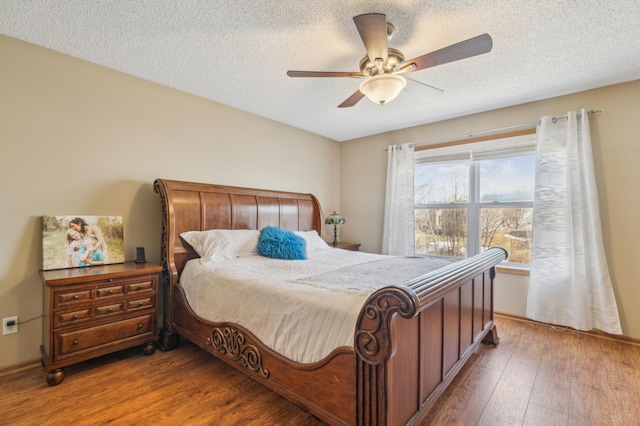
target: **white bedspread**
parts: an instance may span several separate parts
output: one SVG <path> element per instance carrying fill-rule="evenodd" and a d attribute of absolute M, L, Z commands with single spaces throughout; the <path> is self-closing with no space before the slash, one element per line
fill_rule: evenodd
<path fill-rule="evenodd" d="M 339 346 L 353 346 L 354 331 L 358 315 L 364 302 L 371 293 L 385 284 L 385 278 L 373 283 L 356 278 L 371 275 L 367 270 L 369 266 L 374 267 L 376 276 L 383 276 L 382 268 L 388 271 L 398 270 L 397 265 L 382 266 L 386 262 L 378 262 L 392 257 L 373 254 L 334 249 L 309 252 L 309 259 L 305 261 L 277 260 L 255 255 L 214 262 L 213 266 L 203 266 L 198 258 L 188 262 L 181 276 L 181 282 L 191 308 L 202 318 L 216 322 L 227 321 L 239 324 L 250 330 L 265 344 L 288 359 L 303 363 L 311 363 L 323 359 Z M 367 268 L 347 268 L 341 271 L 335 271 L 347 266 L 368 263 Z M 408 279 L 421 275 L 414 270 L 405 274 Z M 398 277 L 399 283 L 406 279 Z"/>
<path fill-rule="evenodd" d="M 403 284 L 412 279 L 457 261 L 455 258 L 410 257 L 392 257 L 349 266 L 337 269 L 330 272 L 298 279 L 297 282 L 331 288 L 336 291 L 353 292 L 364 292 L 368 294 L 384 286 Z"/>

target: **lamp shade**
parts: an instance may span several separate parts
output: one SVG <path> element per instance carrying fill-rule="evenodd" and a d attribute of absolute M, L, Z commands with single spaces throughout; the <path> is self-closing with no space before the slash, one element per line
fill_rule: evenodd
<path fill-rule="evenodd" d="M 341 225 L 346 223 L 345 219 L 339 214 L 334 211 L 334 212 L 325 219 L 325 224 L 330 225 Z"/>
<path fill-rule="evenodd" d="M 406 85 L 406 79 L 402 76 L 391 74 L 381 74 L 365 79 L 360 85 L 359 90 L 369 99 L 373 102 L 382 105 L 391 101 L 397 97 L 397 96 Z"/>

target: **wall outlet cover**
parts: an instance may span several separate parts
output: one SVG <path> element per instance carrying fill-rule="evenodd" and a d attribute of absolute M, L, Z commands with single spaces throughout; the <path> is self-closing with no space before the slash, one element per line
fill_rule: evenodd
<path fill-rule="evenodd" d="M 17 315 L 12 317 L 8 317 L 3 319 L 3 335 L 18 333 L 18 319 Z M 13 323 L 13 325 L 8 325 L 9 323 Z"/>

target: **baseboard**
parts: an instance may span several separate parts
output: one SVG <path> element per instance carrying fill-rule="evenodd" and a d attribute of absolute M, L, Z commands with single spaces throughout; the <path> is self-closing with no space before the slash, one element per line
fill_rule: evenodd
<path fill-rule="evenodd" d="M 504 313 L 494 312 L 494 315 L 498 317 L 502 317 L 517 321 L 553 328 L 559 330 L 563 330 L 595 337 L 633 345 L 640 346 L 640 339 L 636 339 L 631 337 L 618 335 L 613 335 L 599 330 L 583 331 L 578 330 L 565 326 L 560 326 L 536 321 L 525 317 Z"/>
<path fill-rule="evenodd" d="M 42 364 L 40 357 L 39 358 L 4 367 L 0 367 L 0 378 L 4 375 L 35 367 Z"/>

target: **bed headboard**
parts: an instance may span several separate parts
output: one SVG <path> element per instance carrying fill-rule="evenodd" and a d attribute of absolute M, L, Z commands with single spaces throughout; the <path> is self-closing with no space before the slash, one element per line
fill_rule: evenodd
<path fill-rule="evenodd" d="M 154 190 L 160 195 L 163 210 L 162 247 L 162 261 L 165 277 L 165 285 L 173 285 L 177 283 L 186 262 L 198 256 L 180 237 L 180 233 L 192 230 L 227 229 L 261 229 L 267 226 L 277 226 L 290 230 L 315 230 L 322 236 L 323 215 L 318 200 L 311 194 L 276 191 L 161 179 L 154 181 Z"/>

